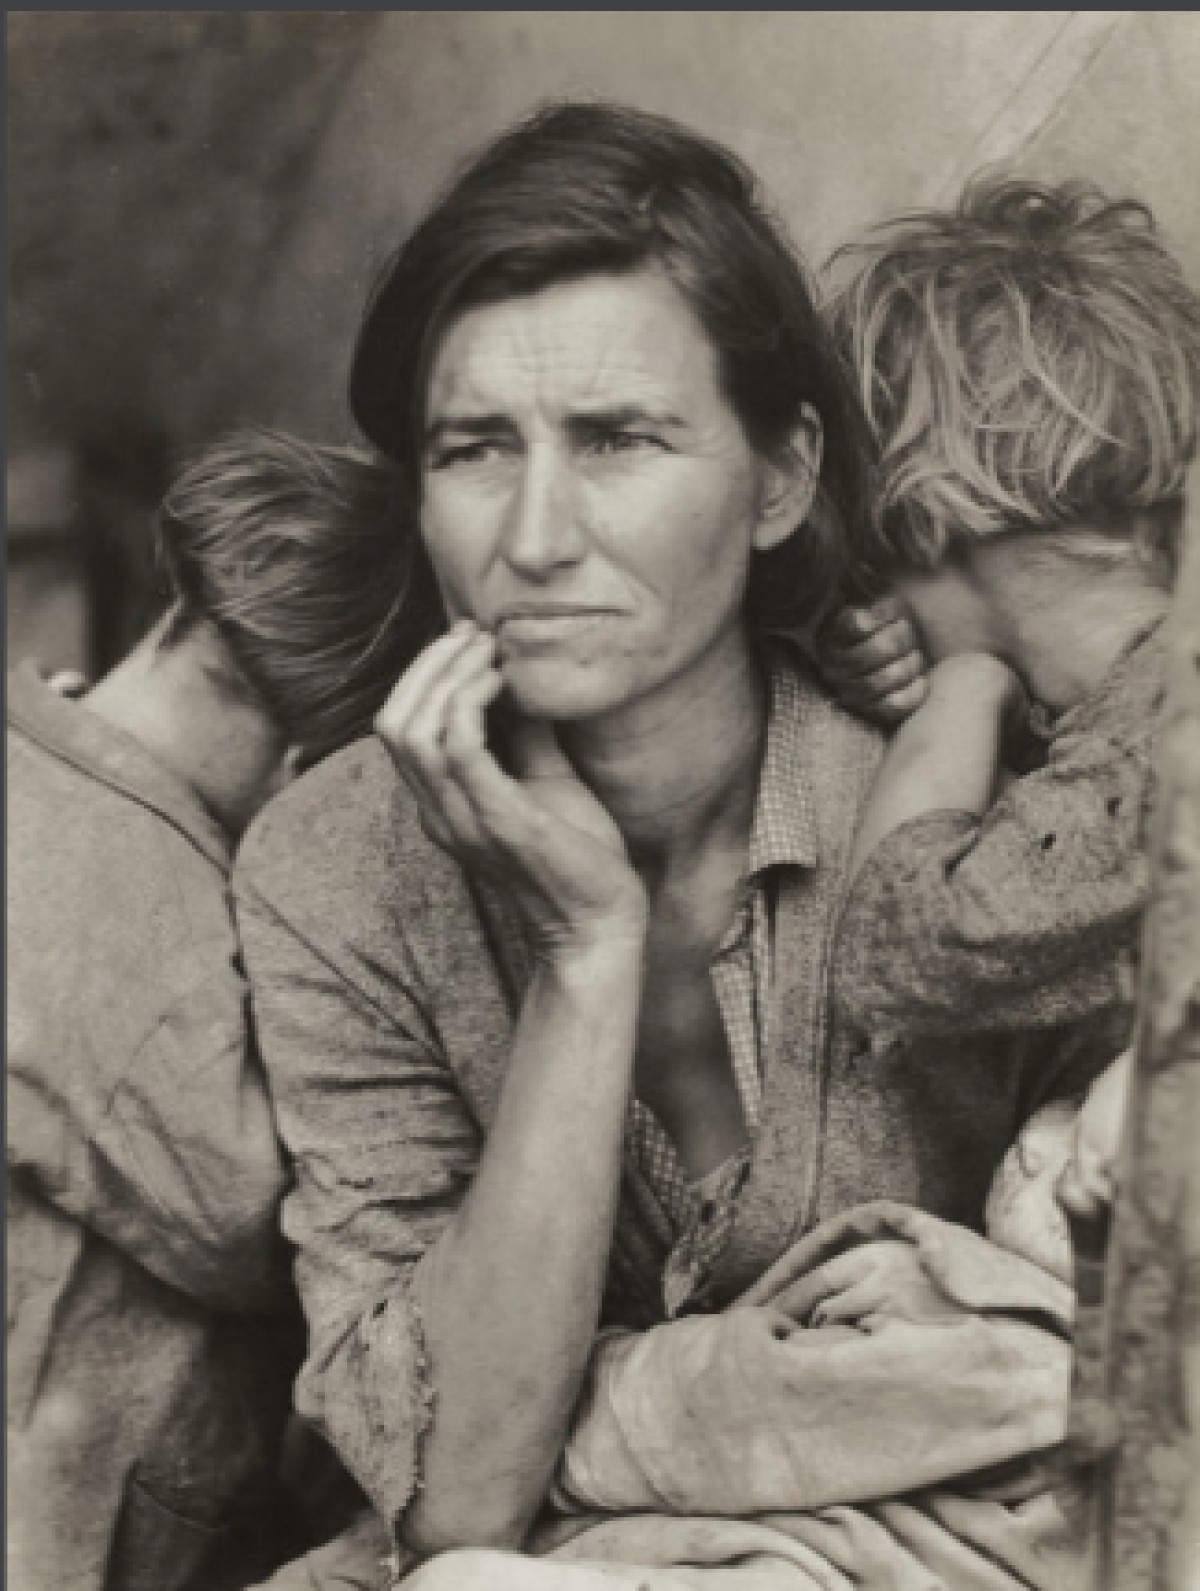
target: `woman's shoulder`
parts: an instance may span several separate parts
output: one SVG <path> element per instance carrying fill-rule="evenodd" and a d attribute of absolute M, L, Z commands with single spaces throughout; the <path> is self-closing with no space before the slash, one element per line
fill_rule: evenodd
<path fill-rule="evenodd" d="M 806 746 L 807 760 L 821 778 L 839 785 L 848 773 L 873 775 L 885 743 L 885 735 L 876 725 L 842 707 L 833 697 L 801 646 L 787 638 L 779 638 L 769 651 L 774 700 L 796 724 Z"/>
<path fill-rule="evenodd" d="M 415 801 L 398 775 L 382 743 L 374 735 L 355 742 L 321 762 L 269 802 L 249 828 L 236 855 L 235 879 L 281 910 L 285 903 L 313 902 L 334 913 L 339 901 L 389 900 L 394 894 L 410 901 L 417 895 L 455 894 L 466 889 L 459 868 L 424 835 Z"/>

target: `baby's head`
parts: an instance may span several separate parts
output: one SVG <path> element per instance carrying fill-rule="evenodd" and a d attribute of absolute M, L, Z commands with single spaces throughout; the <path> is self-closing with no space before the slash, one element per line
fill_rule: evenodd
<path fill-rule="evenodd" d="M 1111 1205 L 1116 1187 L 1116 1166 L 1124 1120 L 1132 1061 L 1128 1050 L 1111 1063 L 1092 1083 L 1082 1101 L 1057 1101 L 1042 1108 L 1028 1120 L 994 1177 L 985 1212 L 986 1234 L 999 1246 L 1019 1254 L 1063 1280 L 1070 1281 L 1075 1270 L 1069 1219 L 1089 1220 L 1102 1215 Z"/>
<path fill-rule="evenodd" d="M 843 352 L 852 365 L 879 451 L 872 561 L 881 576 L 938 568 L 948 554 L 1001 535 L 1036 533 L 1040 544 L 1054 539 L 1100 566 L 1135 554 L 1165 586 L 1173 576 L 1186 469 L 1195 447 L 1200 397 L 1200 304 L 1142 204 L 1110 202 L 1094 188 L 988 178 L 969 185 L 956 209 L 902 216 L 835 255 L 833 270 L 843 279 L 830 309 Z"/>

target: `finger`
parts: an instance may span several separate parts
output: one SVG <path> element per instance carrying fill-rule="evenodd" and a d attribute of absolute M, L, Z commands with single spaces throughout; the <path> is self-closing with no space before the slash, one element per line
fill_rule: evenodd
<path fill-rule="evenodd" d="M 443 741 L 447 764 L 453 774 L 455 764 L 487 748 L 486 710 L 497 698 L 503 688 L 503 677 L 492 658 L 479 674 L 463 683 L 447 703 Z"/>
<path fill-rule="evenodd" d="M 915 656 L 925 665 L 922 649 L 911 621 L 906 617 L 898 617 L 866 638 L 850 644 L 831 646 L 821 651 L 822 672 L 831 680 L 854 680 L 874 673 L 901 660 Z"/>
<path fill-rule="evenodd" d="M 491 668 L 495 654 L 495 640 L 485 632 L 478 632 L 471 640 L 446 666 L 428 688 L 422 700 L 413 706 L 396 750 L 401 759 L 410 762 L 433 793 L 445 775 L 445 740 L 453 704 L 460 693 L 475 686 Z"/>
<path fill-rule="evenodd" d="M 866 675 L 855 684 L 856 689 L 878 700 L 884 700 L 925 675 L 927 671 L 925 659 L 919 651 L 910 651 Z"/>
<path fill-rule="evenodd" d="M 852 646 L 872 636 L 879 630 L 899 618 L 907 616 L 907 609 L 900 599 L 888 594 L 869 604 L 852 604 L 839 609 L 822 628 L 821 635 L 822 644 L 827 640 L 838 646 Z"/>
<path fill-rule="evenodd" d="M 462 620 L 428 646 L 405 671 L 375 718 L 374 727 L 389 743 L 400 741 L 413 710 L 425 697 L 429 689 L 478 634 L 478 628 L 472 621 Z"/>
<path fill-rule="evenodd" d="M 445 838 L 439 842 L 463 860 L 475 859 L 486 844 L 472 788 L 469 769 L 475 760 L 495 761 L 487 744 L 485 711 L 503 689 L 503 679 L 498 669 L 490 666 L 458 687 L 446 703 L 444 727 L 439 746 L 440 764 L 433 776 L 434 796 L 441 814 Z"/>
<path fill-rule="evenodd" d="M 545 720 L 539 720 L 515 715 L 506 722 L 506 742 L 507 760 L 514 774 L 523 781 L 566 776 L 573 776 L 573 770 L 560 745 L 552 724 Z"/>
<path fill-rule="evenodd" d="M 1058 1203 L 1069 1216 L 1077 1220 L 1085 1221 L 1094 1219 L 1108 1206 L 1096 1187 L 1089 1186 L 1077 1159 L 1073 1158 L 1064 1168 L 1056 1182 L 1054 1192 Z"/>
<path fill-rule="evenodd" d="M 771 1302 L 777 1307 L 783 1309 L 795 1320 L 807 1320 L 826 1298 L 846 1291 L 857 1283 L 864 1271 L 859 1249 L 853 1249 L 831 1259 L 789 1285 Z"/>
<path fill-rule="evenodd" d="M 450 765 L 456 787 L 471 808 L 474 819 L 486 843 L 526 853 L 539 825 L 539 813 L 519 780 L 512 777 L 499 763 L 486 745 L 480 746 L 461 746 Z"/>
<path fill-rule="evenodd" d="M 857 1323 L 878 1310 L 881 1302 L 881 1291 L 877 1278 L 863 1277 L 859 1282 L 841 1291 L 828 1295 L 816 1306 L 811 1315 L 811 1325 L 818 1326 Z"/>
<path fill-rule="evenodd" d="M 46 681 L 49 689 L 60 695 L 75 696 L 84 693 L 87 688 L 87 678 L 77 670 L 66 668 L 54 672 Z"/>
<path fill-rule="evenodd" d="M 1109 1205 L 1114 1201 L 1117 1185 L 1115 1166 L 1115 1157 L 1108 1154 L 1107 1150 L 1091 1143 L 1085 1138 L 1079 1142 L 1072 1162 L 1077 1169 L 1079 1183 L 1088 1198 L 1100 1204 Z"/>
<path fill-rule="evenodd" d="M 495 654 L 496 641 L 488 631 L 476 630 L 464 646 L 448 660 L 440 671 L 426 686 L 419 700 L 414 702 L 405 731 L 406 740 L 439 738 L 444 734 L 451 705 L 458 693 L 469 686 L 493 665 Z"/>
<path fill-rule="evenodd" d="M 421 828 L 428 838 L 440 848 L 453 854 L 456 849 L 451 829 L 443 815 L 436 809 L 428 805 L 419 805 L 418 816 Z"/>
<path fill-rule="evenodd" d="M 929 689 L 926 676 L 921 677 L 881 700 L 863 692 L 839 691 L 836 697 L 842 706 L 886 728 L 893 728 L 906 720 L 925 702 Z"/>
<path fill-rule="evenodd" d="M 384 737 L 395 766 L 414 797 L 428 836 L 464 863 L 481 842 L 479 830 L 471 804 L 448 776 L 444 744 L 448 711 L 457 694 L 486 672 L 495 648 L 490 638 L 478 632 L 442 669 L 419 707 L 415 707 L 394 741 Z"/>

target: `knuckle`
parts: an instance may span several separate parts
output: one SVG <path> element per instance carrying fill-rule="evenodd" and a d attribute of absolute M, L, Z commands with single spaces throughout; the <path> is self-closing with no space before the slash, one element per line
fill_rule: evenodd
<path fill-rule="evenodd" d="M 915 624 L 910 616 L 904 611 L 897 620 L 899 631 L 908 649 L 917 652 L 921 652 L 922 648 Z"/>
<path fill-rule="evenodd" d="M 898 622 L 892 622 L 877 632 L 867 644 L 872 654 L 882 662 L 893 663 L 901 660 L 913 650 L 908 636 L 902 624 Z"/>
<path fill-rule="evenodd" d="M 899 712 L 908 712 L 914 710 L 924 699 L 926 687 L 922 678 L 912 681 L 889 693 L 886 703 Z"/>
<path fill-rule="evenodd" d="M 403 718 L 389 705 L 385 705 L 373 718 L 373 730 L 391 745 L 397 745 L 402 738 Z"/>
<path fill-rule="evenodd" d="M 446 769 L 453 776 L 460 777 L 470 772 L 474 748 L 464 742 L 460 736 L 450 731 L 441 746 L 441 752 Z"/>
<path fill-rule="evenodd" d="M 878 679 L 887 692 L 901 689 L 909 685 L 913 678 L 913 664 L 911 659 L 902 655 L 886 665 L 879 671 Z"/>

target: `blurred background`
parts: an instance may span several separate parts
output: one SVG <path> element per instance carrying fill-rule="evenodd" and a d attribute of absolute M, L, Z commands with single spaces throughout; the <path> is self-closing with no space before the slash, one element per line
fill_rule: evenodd
<path fill-rule="evenodd" d="M 8 657 L 99 673 L 133 640 L 152 607 L 148 527 L 156 498 L 185 453 L 240 422 L 268 423 L 333 441 L 354 435 L 343 395 L 349 351 L 364 298 L 385 257 L 460 159 L 505 123 L 548 97 L 602 94 L 675 115 L 735 147 L 758 171 L 792 233 L 814 265 L 859 227 L 900 208 L 950 202 L 969 173 L 992 162 L 1035 176 L 1080 176 L 1148 202 L 1195 280 L 1200 278 L 1200 16 L 1193 12 L 26 12 L 7 13 L 8 199 Z"/>

